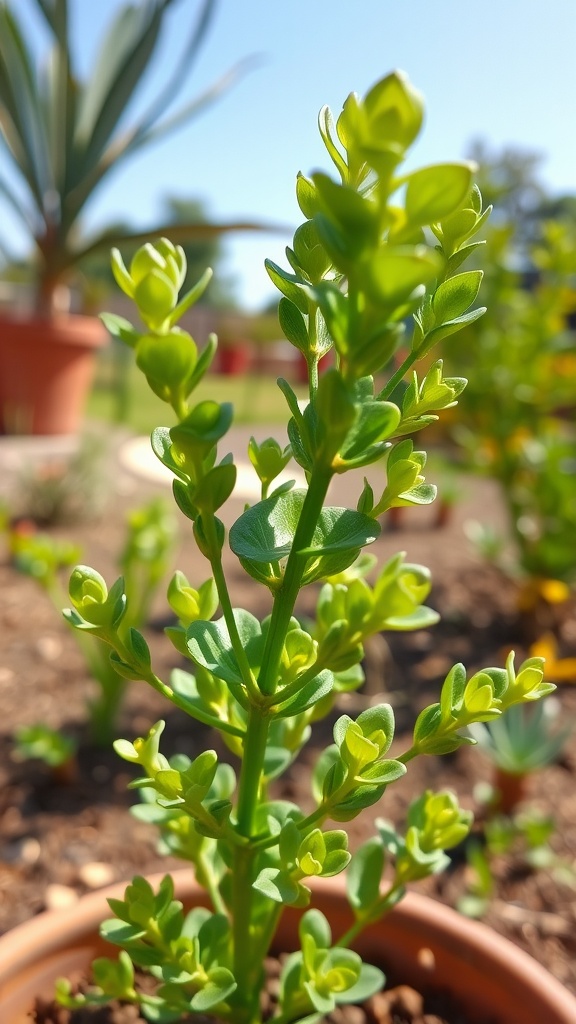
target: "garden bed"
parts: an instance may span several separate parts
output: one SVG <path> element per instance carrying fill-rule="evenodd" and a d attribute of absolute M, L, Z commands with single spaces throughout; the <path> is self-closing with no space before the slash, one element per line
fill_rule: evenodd
<path fill-rule="evenodd" d="M 47 907 L 72 902 L 86 890 L 140 873 L 171 866 L 156 851 L 154 830 L 127 813 L 135 795 L 126 790 L 130 768 L 111 751 L 81 747 L 76 777 L 59 782 L 42 762 L 16 760 L 13 738 L 16 727 L 41 721 L 81 737 L 85 703 L 92 687 L 73 639 L 33 580 L 16 573 L 5 552 L 0 567 L 2 650 L 0 656 L 0 931 L 5 931 Z M 495 569 L 480 563 L 463 535 L 463 520 L 482 511 L 497 521 L 501 515 L 491 486 L 473 481 L 464 488 L 464 498 L 447 527 L 434 528 L 430 509 L 408 513 L 402 531 L 386 532 L 376 546 L 384 558 L 403 548 L 409 559 L 431 566 L 435 585 L 429 603 L 441 612 L 442 623 L 427 632 L 388 635 L 386 643 L 372 643 L 368 653 L 368 696 L 343 699 L 338 711 L 357 712 L 359 700 L 374 700 L 378 692 L 393 704 L 397 720 L 398 749 L 404 746 L 418 710 L 434 698 L 451 663 L 462 660 L 469 670 L 502 662 L 510 648 L 516 649 L 518 661 L 527 654 L 529 637 L 516 609 L 516 588 Z M 561 866 L 539 870 L 530 869 L 520 855 L 500 857 L 493 866 L 498 886 L 484 921 L 531 953 L 568 987 L 576 992 L 576 729 L 560 762 L 531 779 L 529 801 L 553 816 L 558 826 L 551 842 Z M 448 786 L 460 792 L 465 806 L 473 806 L 472 790 L 478 781 L 489 779 L 490 769 L 481 753 L 466 747 L 451 757 L 419 759 L 373 812 L 349 824 L 352 846 L 372 832 L 371 817 L 381 815 L 401 822 L 408 801 L 423 788 Z M 198 753 L 206 743 L 207 731 L 168 706 L 143 684 L 131 684 L 119 734 L 129 738 L 143 734 L 158 717 L 167 718 L 165 752 Z M 84 558 L 110 578 L 113 574 L 111 553 L 119 549 L 123 528 L 122 513 L 156 490 L 134 479 L 123 482 L 104 520 L 53 531 L 71 537 L 85 548 Z M 453 905 L 466 888 L 468 876 L 461 850 L 456 851 L 452 869 L 444 877 L 426 881 L 425 891 Z M 162 675 L 177 659 L 162 632 L 165 603 L 161 599 L 148 636 Z M 284 784 L 283 795 L 306 805 L 312 751 L 305 751 Z M 267 596 L 232 569 L 233 600 L 263 613 Z M 208 574 L 187 542 L 175 562 L 197 584 Z M 573 608 L 562 624 L 565 645 L 576 647 L 576 617 Z M 576 715 L 576 691 L 565 685 L 558 694 L 567 715 Z"/>

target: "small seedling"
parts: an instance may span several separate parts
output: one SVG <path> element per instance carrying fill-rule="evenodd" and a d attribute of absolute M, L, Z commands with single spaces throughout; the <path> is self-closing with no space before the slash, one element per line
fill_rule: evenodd
<path fill-rule="evenodd" d="M 147 505 L 129 513 L 126 537 L 118 562 L 124 573 L 126 593 L 130 595 L 130 609 L 122 628 L 141 627 L 148 621 L 151 605 L 159 584 L 166 572 L 174 541 L 174 522 L 163 500 L 155 499 Z M 61 583 L 61 573 L 79 560 L 80 551 L 77 545 L 36 532 L 30 523 L 23 522 L 8 530 L 8 539 L 12 560 L 18 569 L 34 578 L 48 595 L 58 612 L 65 602 L 65 592 Z M 74 635 L 98 688 L 95 698 L 88 704 L 90 740 L 100 747 L 111 743 L 116 729 L 116 722 L 126 688 L 126 680 L 116 670 L 104 648 L 85 633 L 74 631 Z M 56 734 L 51 732 L 54 741 L 45 748 L 57 747 Z M 38 724 L 37 729 L 46 733 L 45 726 Z"/>

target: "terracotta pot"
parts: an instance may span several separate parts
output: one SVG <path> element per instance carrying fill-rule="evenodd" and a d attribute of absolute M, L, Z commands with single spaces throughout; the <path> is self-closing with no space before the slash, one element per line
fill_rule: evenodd
<path fill-rule="evenodd" d="M 576 999 L 538 963 L 507 940 L 488 929 L 423 896 L 411 893 L 383 921 L 367 930 L 355 946 L 367 960 L 381 964 L 394 979 L 424 990 L 434 988 L 450 990 L 466 1011 L 471 1024 L 573 1024 L 576 1020 Z M 0 939 L 0 1021 L 12 1024 L 27 1024 L 35 996 L 51 997 L 55 979 L 88 966 L 95 955 L 114 955 L 114 949 L 98 937 L 99 922 L 110 914 L 105 897 L 122 897 L 126 882 L 86 896 L 69 910 L 47 912 L 13 930 Z M 335 937 L 350 924 L 350 913 L 339 878 L 314 885 L 314 904 L 329 917 Z M 188 907 L 206 902 L 186 869 L 174 873 L 177 897 Z M 298 912 L 286 911 L 278 936 L 278 947 L 290 951 L 296 947 Z M 155 887 L 161 879 L 160 875 L 149 878 Z"/>
<path fill-rule="evenodd" d="M 236 344 L 219 344 L 217 366 L 219 372 L 225 375 L 241 375 L 247 372 L 251 365 L 252 359 L 252 352 L 249 342 L 240 341 Z"/>
<path fill-rule="evenodd" d="M 11 317 L 3 314 L 0 318 L 0 433 L 9 434 L 61 435 L 75 433 L 79 429 L 84 406 L 93 377 L 95 351 L 108 341 L 108 332 L 97 318 L 79 316 L 61 315 L 48 319 Z"/>

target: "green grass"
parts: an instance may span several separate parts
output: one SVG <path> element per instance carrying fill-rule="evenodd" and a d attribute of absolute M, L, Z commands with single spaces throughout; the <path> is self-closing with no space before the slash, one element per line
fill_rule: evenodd
<path fill-rule="evenodd" d="M 114 370 L 111 363 L 102 363 L 88 403 L 86 414 L 89 419 L 126 426 L 138 434 L 148 434 L 158 425 L 172 426 L 176 418 L 171 409 L 151 392 L 143 375 L 133 364 L 127 366 L 126 374 Z M 276 383 L 275 378 L 255 375 L 237 376 L 226 376 L 209 374 L 194 392 L 194 402 L 211 399 L 221 402 L 231 402 L 235 409 L 234 422 L 238 424 L 285 423 L 288 411 L 285 400 Z M 302 385 L 292 385 L 300 398 L 306 396 L 306 387 Z"/>

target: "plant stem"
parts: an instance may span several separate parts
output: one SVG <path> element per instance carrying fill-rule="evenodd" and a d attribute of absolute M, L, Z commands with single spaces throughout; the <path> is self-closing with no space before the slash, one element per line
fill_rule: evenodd
<path fill-rule="evenodd" d="M 300 550 L 310 546 L 332 475 L 326 471 L 313 473 L 295 534 L 282 585 L 276 596 L 259 679 L 259 693 L 274 694 L 276 687 L 281 657 L 288 625 L 293 612 L 308 557 L 299 554 Z M 259 957 L 262 935 L 258 936 L 258 952 L 254 947 L 254 938 L 251 933 L 252 905 L 255 894 L 253 887 L 256 849 L 253 844 L 250 848 L 236 847 L 234 854 L 233 884 L 234 972 L 238 984 L 237 997 L 245 1015 L 249 1014 L 254 1002 L 258 973 L 261 969 Z M 249 837 L 253 834 L 260 790 L 270 718 L 261 708 L 253 704 L 250 709 L 248 725 L 244 748 L 250 755 L 243 759 L 238 788 L 237 829 L 242 836 Z"/>
<path fill-rule="evenodd" d="M 282 584 L 276 594 L 258 682 L 261 693 L 272 695 L 276 690 L 282 653 L 287 630 L 299 591 L 309 555 L 301 555 L 301 550 L 310 546 L 320 515 L 333 471 L 322 468 L 322 470 L 313 470 L 288 559 Z"/>
<path fill-rule="evenodd" d="M 222 563 L 221 551 L 217 538 L 213 516 L 208 516 L 205 522 L 206 534 L 210 550 L 210 562 L 221 606 L 238 666 L 248 693 L 253 701 L 259 702 L 261 695 L 247 658 L 236 624 Z"/>
<path fill-rule="evenodd" d="M 248 837 L 252 835 L 254 828 L 254 819 L 257 806 L 265 755 L 269 724 L 269 717 L 258 708 L 250 708 L 248 726 L 244 742 L 244 749 L 249 752 L 249 757 L 243 757 L 238 788 L 237 819 L 237 827 L 241 835 Z"/>
<path fill-rule="evenodd" d="M 261 968 L 254 946 L 254 936 L 252 932 L 254 889 L 254 865 L 257 851 L 252 844 L 248 846 L 237 846 L 234 851 L 234 861 L 232 875 L 232 912 L 234 947 L 234 973 L 238 986 L 236 994 L 244 1013 L 250 1018 L 250 1010 L 254 1003 L 254 994 L 258 992 L 257 982 Z M 237 817 L 237 830 L 242 836 L 250 838 L 254 831 L 269 725 L 269 717 L 257 707 L 251 706 L 244 749 L 249 755 L 243 758 L 238 786 Z"/>
<path fill-rule="evenodd" d="M 354 924 L 339 938 L 335 944 L 338 947 L 349 947 L 363 930 L 368 926 L 381 918 L 387 911 L 391 910 L 397 901 L 399 893 L 403 892 L 404 886 L 400 883 L 394 883 L 391 887 L 384 895 L 379 897 L 362 918 L 356 920 Z"/>
<path fill-rule="evenodd" d="M 379 393 L 377 397 L 380 401 L 387 400 L 408 371 L 418 359 L 419 355 L 418 351 L 411 351 L 393 375 L 385 386 Z"/>

